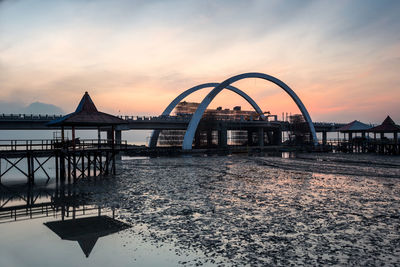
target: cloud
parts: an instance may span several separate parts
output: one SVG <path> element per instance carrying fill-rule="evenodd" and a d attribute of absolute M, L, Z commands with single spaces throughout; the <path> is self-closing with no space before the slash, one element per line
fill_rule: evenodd
<path fill-rule="evenodd" d="M 396 1 L 255 1 L 49 1 L 32 1 L 5 1 L 0 10 L 0 98 L 6 101 L 28 103 L 38 101 L 57 104 L 67 111 L 73 110 L 84 91 L 88 90 L 102 109 L 111 112 L 122 110 L 126 113 L 142 113 L 157 114 L 180 92 L 197 84 L 208 82 L 219 82 L 233 75 L 244 72 L 257 71 L 276 76 L 290 85 L 309 107 L 311 113 L 318 112 L 321 118 L 360 116 L 354 109 L 358 108 L 369 116 L 386 113 L 387 99 L 398 99 L 400 80 L 396 71 L 400 66 L 399 10 L 400 2 Z M 256 98 L 260 105 L 275 112 L 296 112 L 296 106 L 277 88 L 261 81 L 254 85 L 253 79 L 239 84 L 240 88 Z M 225 97 L 216 99 L 217 105 L 232 106 L 236 103 L 247 105 L 228 93 Z M 353 105 L 354 99 L 363 104 L 361 108 Z M 202 94 L 193 96 L 193 100 L 200 101 Z M 346 116 L 340 110 L 348 112 Z"/>

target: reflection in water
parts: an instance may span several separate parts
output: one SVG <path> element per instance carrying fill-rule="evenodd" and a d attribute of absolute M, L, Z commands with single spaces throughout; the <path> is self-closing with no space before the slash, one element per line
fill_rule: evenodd
<path fill-rule="evenodd" d="M 53 216 L 57 222 L 46 223 L 45 229 L 52 238 L 56 236 L 47 229 L 53 230 L 61 239 L 78 241 L 86 256 L 92 253 L 87 262 L 72 265 L 78 266 L 89 263 L 96 267 L 97 260 L 108 253 L 121 252 L 125 245 L 133 250 L 126 258 L 139 259 L 148 255 L 147 248 L 151 245 L 156 246 L 156 253 L 167 255 L 162 259 L 173 259 L 166 265 L 165 261 L 146 265 L 151 266 L 167 265 L 176 266 L 180 259 L 184 265 L 213 265 L 292 266 L 360 265 L 365 266 L 396 265 L 400 264 L 400 215 L 400 157 L 353 156 L 329 154 L 299 154 L 294 158 L 255 156 L 156 158 L 130 159 L 118 163 L 120 174 L 110 179 L 101 179 L 96 182 L 81 180 L 76 186 L 61 188 L 40 188 L 28 189 L 1 188 L 0 223 L 38 216 Z M 113 206 L 119 219 L 132 225 L 112 241 L 104 237 L 115 249 L 110 252 L 104 248 L 106 242 L 97 242 L 95 249 L 91 251 L 98 237 L 110 234 L 114 229 L 100 228 L 101 224 L 114 225 L 107 221 L 113 217 L 101 218 L 107 210 L 112 213 Z M 63 257 L 65 250 L 60 246 L 57 257 Z M 166 247 L 172 248 L 173 255 L 161 251 Z M 89 217 L 101 222 L 80 220 Z M 122 229 L 126 226 L 116 222 L 116 226 Z M 143 242 L 132 241 L 139 236 Z M 113 266 L 126 266 L 130 264 L 116 264 Z M 0 239 L 0 246 L 7 244 Z M 143 253 L 136 253 L 142 249 Z"/>
<path fill-rule="evenodd" d="M 0 224 L 8 222 L 46 217 L 50 216 L 56 218 L 61 217 L 61 220 L 48 222 L 44 223 L 49 229 L 58 235 L 61 239 L 66 240 L 77 241 L 86 257 L 89 257 L 90 253 L 97 242 L 98 238 L 112 234 L 131 227 L 127 224 L 119 221 L 114 218 L 114 209 L 112 209 L 112 218 L 106 215 L 102 215 L 102 207 L 95 205 L 90 205 L 91 201 L 89 193 L 77 192 L 74 185 L 56 185 L 52 188 L 46 188 L 26 186 L 16 186 L 8 187 L 4 185 L 0 185 Z"/>
<path fill-rule="evenodd" d="M 49 222 L 45 223 L 45 225 L 58 235 L 61 239 L 66 240 L 77 241 L 87 258 L 97 242 L 98 238 L 112 234 L 128 228 L 130 227 L 124 223 L 104 215 L 103 216 L 99 215 L 99 216 L 89 217 L 70 220 L 65 220 Z M 99 213 L 100 215 L 100 207 L 99 209 Z"/>

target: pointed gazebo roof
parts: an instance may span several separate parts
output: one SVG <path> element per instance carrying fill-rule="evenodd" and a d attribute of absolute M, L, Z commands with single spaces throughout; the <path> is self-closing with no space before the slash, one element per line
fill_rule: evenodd
<path fill-rule="evenodd" d="M 131 227 L 129 225 L 117 220 L 111 218 L 107 216 L 96 216 L 94 217 L 90 217 L 75 219 L 58 221 L 48 222 L 44 223 L 46 226 L 59 236 L 63 240 L 77 241 L 79 245 L 87 258 L 90 254 L 96 243 L 98 238 L 112 234 Z"/>
<path fill-rule="evenodd" d="M 369 130 L 372 126 L 366 124 L 356 120 L 353 120 L 355 121 L 349 123 L 342 127 L 338 129 L 338 131 L 343 132 L 363 132 Z"/>
<path fill-rule="evenodd" d="M 108 126 L 122 124 L 128 123 L 122 119 L 112 115 L 98 111 L 87 91 L 85 93 L 75 111 L 58 119 L 51 121 L 46 125 L 51 126 Z"/>
<path fill-rule="evenodd" d="M 388 115 L 381 125 L 379 125 L 370 129 L 369 131 L 372 132 L 388 133 L 393 132 L 400 132 L 400 126 L 395 124 L 393 120 L 389 117 Z"/>

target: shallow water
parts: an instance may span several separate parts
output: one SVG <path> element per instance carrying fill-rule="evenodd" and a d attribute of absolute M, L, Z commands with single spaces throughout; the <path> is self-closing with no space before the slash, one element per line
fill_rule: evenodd
<path fill-rule="evenodd" d="M 345 265 L 374 266 L 383 264 L 400 265 L 400 166 L 400 158 L 364 155 L 360 156 L 337 154 L 302 154 L 292 158 L 261 156 L 225 156 L 170 158 L 127 158 L 119 163 L 119 176 L 80 181 L 76 186 L 61 189 L 52 184 L 36 188 L 33 193 L 22 188 L 2 188 L 1 206 L 14 190 L 14 198 L 3 206 L 5 207 L 24 203 L 15 196 L 15 192 L 26 197 L 28 191 L 35 196 L 41 194 L 36 201 L 55 201 L 55 191 L 68 196 L 63 199 L 72 214 L 71 200 L 78 209 L 85 205 L 93 210 L 84 215 L 77 211 L 77 218 L 98 215 L 98 206 L 102 213 L 129 224 L 130 228 L 98 238 L 87 259 L 76 241 L 63 240 L 43 224 L 44 222 L 62 220 L 61 211 L 51 213 L 47 216 L 20 216 L 16 221 L 10 217 L 0 219 L 0 266 L 80 266 L 119 266 L 134 265 L 138 266 L 215 265 Z"/>

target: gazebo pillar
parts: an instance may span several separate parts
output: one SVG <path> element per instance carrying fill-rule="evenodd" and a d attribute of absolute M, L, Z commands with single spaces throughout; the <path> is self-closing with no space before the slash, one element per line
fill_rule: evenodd
<path fill-rule="evenodd" d="M 111 129 L 107 129 L 106 134 L 107 132 L 107 144 L 110 145 L 112 144 L 113 136 L 114 136 L 113 133 L 112 127 Z"/>
<path fill-rule="evenodd" d="M 115 133 L 114 135 L 115 130 L 115 126 L 113 125 L 112 124 L 111 131 L 111 137 L 112 145 L 112 149 L 114 149 L 115 137 Z"/>
<path fill-rule="evenodd" d="M 381 132 L 380 134 L 380 138 L 381 140 L 384 139 L 384 132 Z"/>
<path fill-rule="evenodd" d="M 328 132 L 324 131 L 322 133 L 322 144 L 325 145 L 327 144 L 327 133 Z"/>
<path fill-rule="evenodd" d="M 100 127 L 99 125 L 97 129 L 98 131 L 98 144 L 100 144 L 101 138 L 101 132 Z"/>
<path fill-rule="evenodd" d="M 116 144 L 120 145 L 122 141 L 122 131 L 120 130 L 115 130 L 115 138 Z"/>
<path fill-rule="evenodd" d="M 63 143 L 64 141 L 64 126 L 62 126 L 61 129 L 61 137 Z"/>
<path fill-rule="evenodd" d="M 72 141 L 73 149 L 75 149 L 75 126 L 72 126 Z"/>

